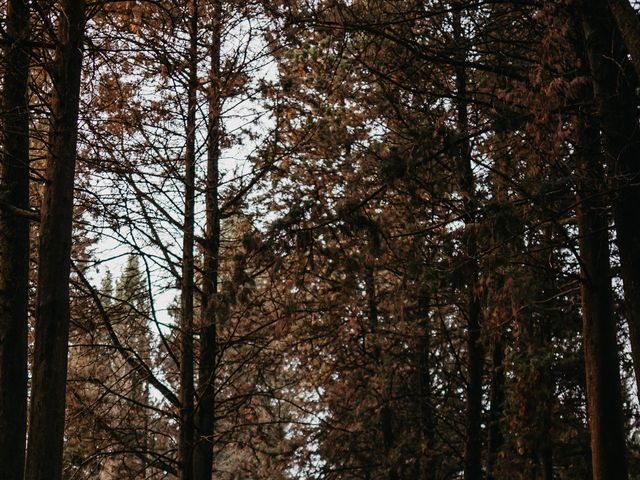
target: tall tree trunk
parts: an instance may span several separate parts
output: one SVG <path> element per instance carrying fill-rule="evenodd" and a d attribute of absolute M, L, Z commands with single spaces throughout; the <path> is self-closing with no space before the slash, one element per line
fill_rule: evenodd
<path fill-rule="evenodd" d="M 627 49 L 631 57 L 636 74 L 640 79 L 640 19 L 637 12 L 628 0 L 608 0 L 609 7 L 612 13 Z"/>
<path fill-rule="evenodd" d="M 3 122 L 0 171 L 1 180 L 0 187 L 0 463 L 2 470 L 1 478 L 5 480 L 21 480 L 24 472 L 24 457 L 26 434 L 27 388 L 28 273 L 29 263 L 29 220 L 19 210 L 27 211 L 29 207 L 29 122 L 27 93 L 30 53 L 29 43 L 30 32 L 28 3 L 23 0 L 8 0 L 6 14 L 6 33 L 9 42 L 4 51 L 5 59 L 5 69 L 3 95 Z"/>
<path fill-rule="evenodd" d="M 430 338 L 431 332 L 429 314 L 429 295 L 427 287 L 420 287 L 418 302 L 419 330 L 418 344 L 416 350 L 417 356 L 420 411 L 420 435 L 421 445 L 420 452 L 419 475 L 421 480 L 431 480 L 435 478 L 433 452 L 435 437 L 433 403 L 431 391 L 432 390 L 430 352 Z"/>
<path fill-rule="evenodd" d="M 613 310 L 608 232 L 607 206 L 603 194 L 604 190 L 599 131 L 585 114 L 578 118 L 577 136 L 578 180 L 578 217 L 580 257 L 582 275 L 581 288 L 584 348 L 587 389 L 587 408 L 591 437 L 593 480 L 622 480 L 627 479 L 626 452 L 615 320 Z"/>
<path fill-rule="evenodd" d="M 466 434 L 464 454 L 464 480 L 482 480 L 481 450 L 482 449 L 481 430 L 482 402 L 482 385 L 484 354 L 484 350 L 480 342 L 480 303 L 473 292 L 473 297 L 468 300 L 467 308 L 468 322 L 467 353 L 468 373 L 466 407 Z"/>
<path fill-rule="evenodd" d="M 490 326 L 492 330 L 491 360 L 490 401 L 488 424 L 487 449 L 487 478 L 492 480 L 498 454 L 503 443 L 503 437 L 501 428 L 505 399 L 504 349 L 507 337 L 506 327 L 512 319 L 510 294 L 505 286 L 507 274 L 505 268 L 514 252 L 515 248 L 512 244 L 508 213 L 506 211 L 495 217 L 493 228 L 493 247 L 496 259 L 492 269 L 490 284 L 494 294 L 492 307 L 495 311 L 496 322 Z M 493 177 L 492 182 L 494 191 L 493 196 L 499 207 L 504 209 L 508 208 L 509 198 L 505 178 L 512 176 L 511 160 L 508 153 L 501 154 L 497 152 L 495 160 L 496 173 Z M 503 133 L 498 131 L 495 138 L 500 144 L 503 140 Z"/>
<path fill-rule="evenodd" d="M 555 378 L 552 365 L 547 352 L 553 350 L 553 326 L 555 322 L 563 322 L 563 318 L 557 319 L 558 309 L 552 304 L 542 311 L 541 317 L 535 328 L 535 341 L 540 347 L 540 351 L 544 353 L 546 360 L 542 364 L 538 382 L 534 388 L 541 392 L 539 409 L 541 410 L 540 443 L 538 450 L 542 473 L 542 480 L 553 480 L 553 459 L 554 439 L 552 430 L 553 422 L 553 411 L 555 399 Z M 559 290 L 557 283 L 557 279 L 553 273 L 556 269 L 557 257 L 556 251 L 552 248 L 547 255 L 541 254 L 540 263 L 549 266 L 543 274 L 543 285 L 540 295 L 541 304 L 549 305 L 549 300 L 557 297 Z M 552 225 L 547 225 L 544 230 L 544 247 L 555 245 L 554 234 Z"/>
<path fill-rule="evenodd" d="M 215 390 L 217 343 L 217 304 L 220 239 L 220 217 L 218 193 L 220 148 L 221 136 L 221 64 L 222 4 L 221 0 L 215 0 L 213 7 L 213 26 L 210 59 L 210 83 L 208 93 L 208 131 L 206 197 L 206 224 L 203 269 L 202 302 L 200 325 L 200 353 L 198 377 L 198 403 L 196 411 L 196 437 L 193 461 L 195 480 L 208 480 L 212 477 L 213 463 L 213 441 L 215 414 Z"/>
<path fill-rule="evenodd" d="M 38 283 L 31 400 L 26 473 L 26 480 L 60 480 L 62 472 L 62 462 L 69 325 L 69 285 L 74 183 L 77 144 L 79 103 L 85 19 L 85 0 L 62 0 L 59 19 L 57 48 L 52 75 L 52 117 L 49 136 L 49 149 L 40 231 Z"/>
<path fill-rule="evenodd" d="M 466 431 L 464 454 L 464 480 L 481 480 L 483 476 L 482 469 L 482 449 L 481 428 L 482 406 L 482 385 L 484 362 L 484 349 L 481 343 L 481 301 L 479 293 L 479 268 L 477 258 L 477 238 L 473 228 L 466 228 L 464 240 L 466 262 L 464 269 L 467 286 L 467 302 L 465 315 L 467 320 L 467 358 Z M 474 176 L 471 161 L 471 150 L 468 138 L 468 102 L 466 84 L 466 71 L 461 62 L 455 70 L 457 104 L 457 119 L 459 150 L 459 188 L 464 200 L 464 214 L 463 219 L 465 226 L 469 227 L 475 222 L 476 200 Z M 461 58 L 465 57 L 459 11 L 453 14 L 454 23 L 453 28 L 457 47 L 463 52 Z"/>
<path fill-rule="evenodd" d="M 394 412 L 390 405 L 393 395 L 392 386 L 385 376 L 381 345 L 378 337 L 379 313 L 376 280 L 376 263 L 377 249 L 375 237 L 376 233 L 372 231 L 369 241 L 368 255 L 365 259 L 366 265 L 364 271 L 364 283 L 368 314 L 371 350 L 371 354 L 374 364 L 371 369 L 371 373 L 367 378 L 368 382 L 375 382 L 377 377 L 383 376 L 383 380 L 388 386 L 388 394 L 381 399 L 383 403 L 378 417 L 379 429 L 382 439 L 383 456 L 386 461 L 382 464 L 386 467 L 388 480 L 398 480 L 397 460 L 392 453 L 396 443 Z"/>
<path fill-rule="evenodd" d="M 500 425 L 502 419 L 504 406 L 505 396 L 504 388 L 505 384 L 504 365 L 504 346 L 501 333 L 498 333 L 498 338 L 496 338 L 492 347 L 492 365 L 491 378 L 490 401 L 487 447 L 488 454 L 487 461 L 487 479 L 495 479 L 494 470 L 497 457 L 503 442 L 503 437 Z"/>
<path fill-rule="evenodd" d="M 609 167 L 610 184 L 615 190 L 614 215 L 625 296 L 625 312 L 629 328 L 633 362 L 635 372 L 637 392 L 640 393 L 640 212 L 637 207 L 640 201 L 640 130 L 638 126 L 637 105 L 638 101 L 632 85 L 638 81 L 632 71 L 626 70 L 627 54 L 614 21 L 604 5 L 585 2 L 584 25 L 588 58 L 594 83 L 594 91 L 605 142 L 606 162 Z"/>
<path fill-rule="evenodd" d="M 181 323 L 180 402 L 180 425 L 179 446 L 180 480 L 193 480 L 194 423 L 194 366 L 193 343 L 194 303 L 194 241 L 195 179 L 196 152 L 195 148 L 198 75 L 197 41 L 198 25 L 198 0 L 190 0 L 190 28 L 189 73 L 187 91 L 186 145 L 185 154 L 185 195 L 182 260 L 181 303 Z"/>
<path fill-rule="evenodd" d="M 542 473 L 542 480 L 553 480 L 553 473 L 554 469 L 553 462 L 553 438 L 552 434 L 553 416 L 553 384 L 549 385 L 553 380 L 551 369 L 547 366 L 542 373 L 540 381 L 541 387 L 545 393 L 540 408 L 542 409 L 541 444 L 538 449 Z M 548 333 L 551 328 L 548 321 L 542 323 L 542 330 L 538 333 L 541 338 L 550 337 Z M 552 344 L 549 338 L 549 342 L 544 342 L 547 349 Z"/>

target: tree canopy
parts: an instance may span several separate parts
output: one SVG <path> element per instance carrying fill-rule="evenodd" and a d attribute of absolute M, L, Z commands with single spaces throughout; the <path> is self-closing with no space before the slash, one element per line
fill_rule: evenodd
<path fill-rule="evenodd" d="M 624 480 L 640 477 L 640 23 L 638 4 L 627 0 L 488 1 L 344 0 L 113 0 L 1 0 L 0 48 L 0 480 L 166 479 L 365 480 Z"/>

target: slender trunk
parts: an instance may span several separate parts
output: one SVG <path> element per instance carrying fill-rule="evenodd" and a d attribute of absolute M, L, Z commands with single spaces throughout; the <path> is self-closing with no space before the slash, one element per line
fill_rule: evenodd
<path fill-rule="evenodd" d="M 578 217 L 580 257 L 582 276 L 581 289 L 584 351 L 587 389 L 587 408 L 591 437 L 593 480 L 623 480 L 627 478 L 625 438 L 615 318 L 613 313 L 607 209 L 603 193 L 604 189 L 599 137 L 599 131 L 586 116 L 582 115 L 578 120 L 578 138 L 576 151 L 578 160 Z"/>
<path fill-rule="evenodd" d="M 477 258 L 477 238 L 472 228 L 467 228 L 464 239 L 466 263 L 464 268 L 467 285 L 467 303 L 466 307 L 467 329 L 467 366 L 468 370 L 466 404 L 466 433 L 464 453 L 464 480 L 481 480 L 483 476 L 482 469 L 482 449 L 481 428 L 482 406 L 482 383 L 484 363 L 484 349 L 481 343 L 481 302 L 478 283 L 479 277 L 479 268 Z M 468 102 L 466 84 L 466 72 L 463 65 L 455 68 L 455 76 L 457 95 L 457 122 L 459 137 L 459 176 L 460 190 L 464 200 L 463 206 L 465 211 L 463 219 L 466 226 L 470 227 L 475 221 L 476 201 L 474 176 L 471 161 L 471 150 L 468 138 Z M 454 22 L 454 35 L 458 44 L 458 48 L 462 48 L 462 31 L 458 12 L 453 14 Z"/>
<path fill-rule="evenodd" d="M 366 264 L 364 275 L 365 291 L 367 303 L 370 334 L 371 354 L 374 363 L 368 381 L 374 381 L 380 374 L 384 375 L 382 352 L 378 334 L 379 315 L 376 282 L 376 264 L 377 248 L 373 233 L 370 238 L 368 247 L 369 255 L 365 258 Z M 390 385 L 388 397 L 382 399 L 383 404 L 379 414 L 379 431 L 382 436 L 382 445 L 387 471 L 387 479 L 392 480 L 398 480 L 397 459 L 393 457 L 392 453 L 396 443 L 396 436 L 394 422 L 394 413 L 390 404 L 392 396 Z"/>
<path fill-rule="evenodd" d="M 195 169 L 196 159 L 195 144 L 198 77 L 197 41 L 198 7 L 197 0 L 191 0 L 190 5 L 190 28 L 189 73 L 187 95 L 186 145 L 185 154 L 185 196 L 183 236 L 181 296 L 181 323 L 180 402 L 180 416 L 181 420 L 179 442 L 180 480 L 193 480 L 194 418 L 194 366 L 193 343 L 194 299 L 194 224 L 195 194 Z"/>
<path fill-rule="evenodd" d="M 608 0 L 609 7 L 624 41 L 626 48 L 631 56 L 636 75 L 640 78 L 640 19 L 637 12 L 628 0 Z"/>
<path fill-rule="evenodd" d="M 541 387 L 546 394 L 543 398 L 542 407 L 541 445 L 539 447 L 539 453 L 542 472 L 542 480 L 553 480 L 553 438 L 551 428 L 553 424 L 553 385 L 549 385 L 553 380 L 551 369 L 546 367 L 541 375 Z M 551 327 L 548 322 L 544 322 L 542 328 L 541 336 L 546 336 Z M 550 341 L 545 344 L 546 349 L 551 345 Z"/>
<path fill-rule="evenodd" d="M 608 14 L 606 6 L 598 6 L 592 3 L 586 3 L 584 25 L 588 58 L 594 83 L 594 91 L 605 142 L 606 161 L 609 166 L 610 185 L 616 190 L 614 205 L 614 215 L 624 289 L 625 312 L 629 328 L 637 392 L 640 393 L 640 212 L 637 207 L 640 202 L 640 132 L 638 126 L 637 105 L 638 101 L 632 84 L 636 82 L 632 72 L 625 77 L 625 65 L 627 61 L 627 54 L 614 21 Z"/>
<path fill-rule="evenodd" d="M 59 35 L 53 72 L 52 117 L 50 128 L 46 178 L 40 228 L 38 284 L 31 399 L 26 474 L 26 480 L 60 480 L 62 472 L 62 462 L 69 325 L 69 285 L 74 183 L 77 148 L 78 118 L 85 18 L 85 0 L 62 0 L 58 31 Z"/>
<path fill-rule="evenodd" d="M 506 326 L 512 321 L 511 296 L 505 287 L 507 274 L 504 266 L 501 262 L 512 257 L 515 249 L 512 244 L 509 215 L 506 211 L 495 217 L 493 228 L 493 247 L 497 261 L 493 264 L 490 283 L 494 292 L 492 306 L 495 310 L 497 321 L 491 326 L 492 332 L 490 398 L 487 444 L 487 478 L 493 480 L 498 454 L 503 443 L 503 437 L 501 428 L 505 399 L 504 349 L 507 338 Z M 504 209 L 508 208 L 509 199 L 507 187 L 504 178 L 512 175 L 511 160 L 508 153 L 498 154 L 495 159 L 495 166 L 497 173 L 492 180 L 495 201 Z M 502 132 L 496 132 L 496 141 L 503 142 Z"/>
<path fill-rule="evenodd" d="M 388 480 L 399 480 L 398 469 L 396 465 L 398 463 L 396 458 L 394 458 L 393 452 L 396 442 L 396 438 L 394 424 L 394 412 L 387 402 L 381 409 L 379 417 L 380 417 L 380 428 L 382 435 L 384 454 L 388 470 L 387 476 Z"/>
<path fill-rule="evenodd" d="M 482 480 L 481 447 L 482 449 L 481 432 L 482 398 L 482 384 L 484 353 L 480 340 L 480 305 L 478 300 L 471 298 L 468 303 L 468 335 L 467 339 L 468 371 L 466 407 L 467 420 L 466 425 L 466 434 L 464 454 L 464 480 Z"/>
<path fill-rule="evenodd" d="M 492 349 L 492 366 L 491 379 L 490 402 L 487 447 L 488 452 L 487 465 L 487 479 L 494 479 L 494 470 L 497 457 L 503 442 L 503 437 L 500 425 L 502 419 L 505 397 L 505 393 L 504 388 L 505 384 L 504 365 L 504 346 L 502 337 L 500 334 L 494 342 Z"/>
<path fill-rule="evenodd" d="M 220 79 L 221 69 L 220 60 L 222 7 L 221 0 L 216 0 L 213 6 L 213 27 L 210 60 L 210 83 L 208 93 L 208 131 L 206 197 L 206 224 L 203 268 L 202 305 L 200 324 L 200 356 L 198 376 L 198 402 L 195 419 L 196 427 L 196 439 L 193 459 L 194 469 L 194 479 L 199 480 L 210 480 L 213 469 L 213 440 L 215 416 L 215 388 L 217 345 L 217 319 L 216 304 L 217 300 L 220 239 L 220 218 L 218 194 L 221 129 L 221 84 Z"/>
<path fill-rule="evenodd" d="M 559 309 L 549 304 L 549 300 L 557 297 L 559 290 L 556 277 L 553 272 L 556 271 L 557 257 L 556 251 L 552 248 L 548 255 L 541 255 L 540 263 L 549 267 L 543 275 L 544 281 L 540 299 L 541 304 L 550 305 L 543 311 L 535 330 L 535 341 L 546 359 L 542 363 L 538 384 L 535 388 L 541 393 L 540 405 L 542 422 L 540 429 L 540 444 L 538 448 L 543 480 L 553 480 L 553 435 L 552 428 L 554 420 L 553 413 L 555 398 L 555 381 L 553 365 L 547 354 L 553 350 L 553 323 L 562 322 L 563 318 L 557 318 Z M 545 229 L 543 246 L 550 246 L 557 245 L 554 238 L 552 225 L 547 225 Z"/>
<path fill-rule="evenodd" d="M 21 480 L 24 472 L 24 457 L 26 434 L 27 388 L 27 361 L 29 237 L 29 226 L 28 219 L 18 214 L 16 209 L 29 210 L 29 122 L 27 94 L 30 52 L 28 44 L 30 32 L 28 3 L 23 0 L 8 0 L 6 14 L 6 34 L 10 42 L 4 51 L 6 64 L 4 77 L 3 104 L 2 156 L 0 160 L 0 379 L 0 462 L 3 472 L 1 477 L 6 480 Z"/>
<path fill-rule="evenodd" d="M 433 452 L 435 437 L 431 390 L 432 386 L 430 366 L 430 336 L 431 332 L 429 320 L 429 295 L 427 289 L 423 287 L 419 292 L 418 305 L 419 324 L 420 328 L 416 352 L 417 356 L 420 411 L 420 441 L 421 439 L 419 474 L 421 480 L 431 480 L 435 478 Z"/>
<path fill-rule="evenodd" d="M 375 277 L 376 273 L 375 260 L 375 252 L 373 246 L 369 246 L 370 257 L 364 261 L 368 262 L 365 268 L 365 292 L 367 300 L 368 315 L 371 341 L 371 354 L 375 364 L 375 368 L 379 368 L 381 361 L 381 349 L 377 334 L 379 319 Z"/>

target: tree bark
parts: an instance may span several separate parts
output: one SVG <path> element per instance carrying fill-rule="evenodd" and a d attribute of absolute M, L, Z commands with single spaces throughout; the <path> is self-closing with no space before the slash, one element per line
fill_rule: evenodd
<path fill-rule="evenodd" d="M 435 478 L 433 452 L 435 438 L 434 417 L 433 407 L 430 353 L 430 340 L 431 332 L 429 314 L 429 295 L 427 287 L 420 287 L 418 302 L 419 330 L 418 344 L 416 349 L 417 355 L 419 395 L 420 407 L 420 437 L 421 441 L 419 475 L 421 480 L 431 480 Z"/>
<path fill-rule="evenodd" d="M 492 348 L 492 363 L 491 380 L 490 401 L 487 448 L 488 453 L 487 462 L 487 479 L 495 479 L 494 470 L 496 461 L 498 454 L 503 442 L 503 437 L 500 424 L 503 414 L 505 397 L 504 352 L 503 338 L 499 332 Z"/>
<path fill-rule="evenodd" d="M 484 350 L 480 342 L 480 304 L 478 300 L 472 297 L 469 301 L 467 306 L 468 324 L 467 351 L 468 373 L 466 407 L 466 434 L 464 456 L 464 480 L 482 480 L 481 450 L 482 449 L 481 430 L 482 400 L 482 383 L 484 356 Z"/>
<path fill-rule="evenodd" d="M 202 306 L 200 324 L 200 353 L 198 377 L 198 401 L 195 418 L 196 436 L 193 461 L 194 467 L 194 479 L 199 480 L 211 480 L 213 468 L 213 440 L 215 416 L 215 391 L 217 344 L 217 303 L 220 238 L 220 216 L 218 194 L 221 129 L 221 38 L 222 4 L 220 0 L 216 0 L 213 5 L 213 26 L 210 56 L 210 83 L 208 93 L 208 125 L 206 203 L 206 224 L 203 267 Z"/>
<path fill-rule="evenodd" d="M 477 238 L 473 228 L 466 228 L 464 240 L 466 262 L 463 269 L 467 287 L 467 302 L 465 314 L 467 321 L 467 368 L 466 419 L 466 434 L 464 452 L 464 480 L 482 480 L 482 440 L 481 436 L 482 404 L 482 384 L 484 364 L 484 349 L 481 343 L 481 301 L 479 291 L 479 268 L 477 258 Z M 455 67 L 457 119 L 459 149 L 458 162 L 460 191 L 464 200 L 463 205 L 464 209 L 463 222 L 469 227 L 475 222 L 476 200 L 474 176 L 471 161 L 471 149 L 468 138 L 468 103 L 466 83 L 466 71 L 464 66 Z M 454 22 L 453 29 L 458 48 L 462 48 L 462 31 L 460 23 L 459 12 L 455 12 L 453 16 Z"/>
<path fill-rule="evenodd" d="M 30 54 L 29 40 L 30 36 L 29 11 L 28 3 L 23 0 L 8 0 L 6 14 L 6 33 L 9 42 L 4 51 L 5 59 L 3 102 L 2 156 L 0 160 L 0 400 L 0 463 L 2 470 L 0 477 L 4 480 L 22 480 L 24 470 L 26 431 L 27 391 L 28 274 L 29 264 L 29 220 L 13 211 L 8 207 L 29 210 L 29 120 L 27 95 Z"/>
<path fill-rule="evenodd" d="M 194 365 L 193 342 L 194 307 L 194 249 L 195 197 L 195 175 L 196 155 L 195 144 L 198 77 L 197 39 L 198 27 L 198 0 L 191 0 L 190 5 L 190 28 L 189 73 L 187 92 L 187 108 L 185 162 L 185 195 L 182 261 L 180 333 L 181 343 L 180 382 L 180 415 L 179 452 L 180 472 L 179 476 L 181 480 L 193 480 L 194 423 Z"/>
<path fill-rule="evenodd" d="M 55 60 L 52 75 L 52 117 L 49 136 L 49 148 L 40 233 L 38 283 L 31 400 L 26 473 L 26 480 L 60 480 L 62 472 L 62 462 L 69 325 L 69 285 L 74 183 L 77 144 L 80 85 L 82 66 L 85 17 L 85 0 L 62 0 Z"/>
<path fill-rule="evenodd" d="M 612 13 L 627 49 L 631 57 L 636 74 L 640 79 L 640 19 L 637 12 L 633 7 L 628 0 L 608 0 L 609 7 Z"/>
<path fill-rule="evenodd" d="M 492 328 L 490 398 L 487 444 L 487 479 L 491 480 L 495 478 L 495 469 L 499 451 L 503 443 L 503 436 L 501 428 L 501 423 L 504 411 L 505 395 L 504 351 L 507 340 L 507 332 L 506 327 L 512 319 L 510 292 L 505 291 L 506 276 L 505 265 L 517 249 L 513 246 L 512 233 L 509 228 L 510 220 L 506 211 L 495 217 L 493 228 L 493 247 L 496 257 L 496 261 L 492 267 L 490 285 L 494 292 L 493 307 L 496 312 L 497 321 L 490 327 Z M 507 153 L 501 155 L 499 152 L 494 160 L 497 174 L 493 176 L 492 182 L 494 191 L 493 196 L 500 208 L 506 209 L 509 202 L 508 190 L 504 178 L 512 176 L 511 159 Z M 496 131 L 496 140 L 502 144 L 503 138 L 502 132 Z"/>
<path fill-rule="evenodd" d="M 582 276 L 581 286 L 583 335 L 587 392 L 587 408 L 591 437 L 593 480 L 622 480 L 627 479 L 626 452 L 615 318 L 613 313 L 608 226 L 607 206 L 603 194 L 604 189 L 600 147 L 599 131 L 584 114 L 578 120 L 577 134 L 578 138 L 576 151 L 578 160 L 578 217 L 580 257 Z"/>
<path fill-rule="evenodd" d="M 543 364 L 540 374 L 538 384 L 533 387 L 541 392 L 539 409 L 541 410 L 542 424 L 540 428 L 540 444 L 537 449 L 541 466 L 542 480 L 553 480 L 554 462 L 553 412 L 555 399 L 555 384 L 556 380 L 551 362 L 547 360 Z M 542 352 L 549 352 L 553 347 L 553 326 L 555 322 L 561 322 L 565 319 L 557 319 L 558 311 L 553 304 L 543 311 L 535 330 L 535 340 Z M 542 274 L 544 281 L 541 293 L 540 300 L 548 304 L 549 299 L 555 298 L 559 291 L 555 277 L 552 272 L 556 267 L 556 254 L 554 249 L 546 255 L 542 255 L 540 261 L 551 267 Z M 544 231 L 544 245 L 554 245 L 554 234 L 552 225 L 548 225 Z"/>
<path fill-rule="evenodd" d="M 633 87 L 637 80 L 632 72 L 624 69 L 627 59 L 627 53 L 613 19 L 608 13 L 605 5 L 600 6 L 586 2 L 584 24 L 587 52 L 594 84 L 594 92 L 604 138 L 606 160 L 610 185 L 616 192 L 614 203 L 614 216 L 624 289 L 624 306 L 629 329 L 637 392 L 640 393 L 640 212 L 637 207 L 640 201 L 640 130 L 638 126 L 637 99 Z"/>

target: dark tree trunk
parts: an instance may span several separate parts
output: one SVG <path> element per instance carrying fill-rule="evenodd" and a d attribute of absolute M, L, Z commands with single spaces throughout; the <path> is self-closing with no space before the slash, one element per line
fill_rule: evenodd
<path fill-rule="evenodd" d="M 578 217 L 580 257 L 582 276 L 581 287 L 584 347 L 587 390 L 587 407 L 591 437 L 593 480 L 623 480 L 627 478 L 625 435 L 624 430 L 621 389 L 615 319 L 613 313 L 607 207 L 603 194 L 604 190 L 602 163 L 598 130 L 585 114 L 578 119 L 578 135 L 576 151 L 578 160 L 578 204 L 577 213 Z"/>
<path fill-rule="evenodd" d="M 467 354 L 468 370 L 466 412 L 467 416 L 466 425 L 466 434 L 464 456 L 464 470 L 465 480 L 481 480 L 482 476 L 481 449 L 482 451 L 481 428 L 482 404 L 482 385 L 484 354 L 484 350 L 480 342 L 480 302 L 475 298 L 471 298 L 468 304 L 468 321 Z"/>
<path fill-rule="evenodd" d="M 541 411 L 542 423 L 540 430 L 540 437 L 541 443 L 538 448 L 543 480 L 553 480 L 553 460 L 554 440 L 552 428 L 554 420 L 553 414 L 555 399 L 555 385 L 556 379 L 554 374 L 552 362 L 549 358 L 547 352 L 551 352 L 553 348 L 553 327 L 556 322 L 563 322 L 565 318 L 558 318 L 558 310 L 553 303 L 543 311 L 535 332 L 536 342 L 547 359 L 542 363 L 542 367 L 537 388 L 541 393 L 540 407 Z M 560 289 L 557 284 L 557 279 L 553 273 L 557 268 L 557 253 L 553 248 L 550 252 L 540 255 L 540 264 L 550 266 L 543 275 L 544 281 L 539 301 L 549 304 L 549 300 L 556 298 Z M 552 225 L 545 226 L 545 232 L 543 245 L 546 247 L 556 245 L 554 237 L 554 230 Z"/>
<path fill-rule="evenodd" d="M 418 300 L 419 332 L 418 343 L 416 351 L 417 355 L 419 395 L 420 407 L 420 438 L 421 442 L 419 472 L 420 480 L 431 480 L 435 478 L 433 451 L 434 447 L 435 435 L 434 415 L 433 408 L 431 372 L 430 351 L 430 338 L 431 332 L 429 314 L 429 295 L 427 289 L 423 287 L 420 291 Z"/>
<path fill-rule="evenodd" d="M 637 12 L 633 7 L 628 0 L 608 0 L 608 4 L 621 34 L 627 50 L 631 56 L 636 75 L 640 78 L 640 19 Z"/>
<path fill-rule="evenodd" d="M 215 391 L 217 344 L 217 310 L 218 278 L 220 239 L 220 218 L 218 194 L 221 129 L 221 66 L 220 62 L 222 6 L 220 0 L 215 0 L 213 7 L 213 29 L 210 56 L 210 84 L 208 94 L 208 102 L 209 106 L 207 158 L 206 202 L 206 225 L 203 268 L 202 301 L 200 328 L 200 353 L 198 377 L 198 404 L 195 417 L 196 437 L 193 461 L 195 480 L 211 480 L 213 468 L 213 443 L 215 415 Z"/>
<path fill-rule="evenodd" d="M 479 278 L 479 268 L 477 258 L 477 237 L 472 228 L 465 228 L 464 242 L 465 248 L 464 254 L 466 261 L 463 269 L 467 288 L 467 302 L 465 314 L 467 321 L 467 369 L 466 420 L 466 434 L 464 452 L 464 480 L 481 480 L 483 476 L 482 467 L 482 444 L 481 431 L 482 409 L 482 386 L 484 362 L 484 349 L 481 343 L 481 317 L 482 313 L 478 282 Z M 466 83 L 466 72 L 463 65 L 455 68 L 458 135 L 459 149 L 458 161 L 460 192 L 464 200 L 464 210 L 463 220 L 466 227 L 470 227 L 475 222 L 476 200 L 474 176 L 471 161 L 471 150 L 468 138 L 468 103 Z M 458 48 L 463 52 L 462 35 L 459 12 L 453 14 L 454 22 L 453 29 Z M 463 53 L 462 59 L 467 56 Z"/>
<path fill-rule="evenodd" d="M 69 284 L 74 185 L 78 127 L 78 117 L 85 17 L 85 0 L 62 0 L 58 40 L 52 76 L 52 118 L 50 126 L 48 160 L 40 229 L 38 284 L 35 333 L 35 350 L 33 362 L 32 389 L 26 471 L 26 480 L 60 480 L 62 472 L 62 462 L 69 325 Z"/>
<path fill-rule="evenodd" d="M 487 478 L 491 480 L 496 476 L 494 471 L 499 452 L 503 443 L 503 436 L 501 428 L 505 399 L 504 349 L 507 338 L 506 326 L 513 320 L 510 295 L 505 289 L 506 278 L 505 267 L 508 263 L 515 250 L 512 238 L 513 234 L 510 230 L 510 221 L 507 211 L 503 213 L 496 215 L 493 226 L 493 247 L 496 259 L 492 269 L 490 283 L 494 293 L 492 306 L 495 310 L 497 321 L 490 326 L 492 330 L 491 360 L 490 401 L 488 424 L 487 449 Z M 507 152 L 503 154 L 498 153 L 495 162 L 496 173 L 492 181 L 495 200 L 501 208 L 507 209 L 509 204 L 508 188 L 504 179 L 512 176 L 511 160 Z M 502 141 L 503 134 L 499 130 L 496 135 L 497 141 Z"/>
<path fill-rule="evenodd" d="M 487 448 L 488 452 L 487 463 L 487 478 L 491 479 L 495 478 L 493 472 L 498 454 L 503 442 L 503 437 L 500 423 L 502 419 L 505 399 L 504 350 L 503 338 L 500 336 L 495 340 L 492 350 L 492 363 L 491 380 L 490 401 Z"/>
<path fill-rule="evenodd" d="M 552 406 L 551 401 L 545 401 L 543 408 L 545 409 L 543 412 L 543 432 L 545 436 L 540 447 L 540 461 L 542 468 L 542 480 L 553 480 L 553 441 L 551 427 L 553 421 L 552 416 Z M 550 376 L 550 372 L 544 372 L 546 377 Z"/>
<path fill-rule="evenodd" d="M 197 43 L 198 21 L 198 7 L 197 0 L 191 0 L 190 5 L 190 29 L 189 74 L 187 92 L 186 144 L 185 155 L 185 198 L 183 235 L 180 326 L 181 350 L 180 373 L 180 425 L 179 446 L 180 480 L 193 480 L 194 423 L 194 365 L 193 342 L 194 304 L 194 244 L 195 174 L 196 154 L 195 147 L 198 74 Z"/>
<path fill-rule="evenodd" d="M 4 51 L 5 59 L 5 69 L 3 95 L 3 122 L 0 173 L 1 178 L 0 189 L 0 467 L 2 480 L 21 480 L 24 472 L 24 457 L 26 433 L 27 387 L 28 274 L 29 262 L 29 220 L 19 212 L 29 210 L 29 123 L 27 89 L 30 53 L 29 45 L 30 29 L 28 4 L 23 0 L 8 0 L 6 14 L 6 33 L 9 42 Z"/>
<path fill-rule="evenodd" d="M 553 458 L 554 440 L 552 428 L 554 420 L 553 413 L 555 398 L 555 379 L 551 362 L 545 360 L 540 374 L 537 388 L 541 393 L 540 406 L 542 422 L 540 429 L 540 443 L 538 450 L 542 473 L 542 480 L 553 480 Z M 550 311 L 544 312 L 536 329 L 535 336 L 542 352 L 549 352 L 553 347 L 553 321 L 564 321 L 553 318 L 558 313 L 554 308 L 553 313 Z M 546 280 L 542 293 L 541 301 L 546 302 L 557 295 L 558 291 L 555 278 L 548 271 L 545 275 Z M 551 229 L 547 228 L 547 244 L 552 245 L 553 241 Z M 550 258 L 545 259 L 547 264 L 555 262 L 553 252 Z"/>
<path fill-rule="evenodd" d="M 640 392 L 640 212 L 637 207 L 640 202 L 640 131 L 638 127 L 637 102 L 634 87 L 637 80 L 627 63 L 627 54 L 614 21 L 603 4 L 598 7 L 595 3 L 586 3 L 584 23 L 588 57 L 594 82 L 594 91 L 605 142 L 606 163 L 609 167 L 610 186 L 615 190 L 614 215 L 625 296 L 625 312 L 629 327 L 637 391 Z"/>

